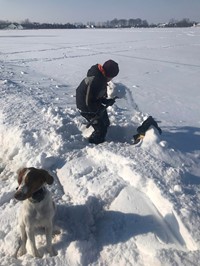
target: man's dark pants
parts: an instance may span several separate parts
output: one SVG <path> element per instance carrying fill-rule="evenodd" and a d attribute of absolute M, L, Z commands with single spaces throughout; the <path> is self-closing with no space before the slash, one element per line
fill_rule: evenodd
<path fill-rule="evenodd" d="M 107 112 L 107 110 L 103 111 L 105 112 L 102 112 L 99 118 L 95 119 L 94 124 L 93 122 L 92 126 L 94 129 L 94 131 L 89 138 L 89 142 L 92 143 L 98 144 L 103 142 L 105 141 L 105 137 L 107 133 L 107 128 L 109 127 L 110 123 Z M 81 114 L 89 123 L 96 115 L 97 114 L 81 112 Z"/>

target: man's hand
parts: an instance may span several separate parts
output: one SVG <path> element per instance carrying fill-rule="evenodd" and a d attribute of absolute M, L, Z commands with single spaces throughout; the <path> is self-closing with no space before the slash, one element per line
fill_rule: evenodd
<path fill-rule="evenodd" d="M 115 103 L 115 99 L 103 99 L 102 102 L 104 104 L 107 106 L 111 106 Z"/>

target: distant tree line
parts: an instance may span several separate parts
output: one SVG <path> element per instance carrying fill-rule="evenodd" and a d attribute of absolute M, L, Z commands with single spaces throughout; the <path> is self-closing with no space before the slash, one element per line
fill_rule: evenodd
<path fill-rule="evenodd" d="M 166 24 L 166 27 L 190 27 L 194 25 L 198 24 L 198 23 L 194 21 L 190 21 L 189 19 L 185 18 L 179 21 L 174 20 L 176 19 L 172 19 L 169 21 L 170 22 Z"/>
<path fill-rule="evenodd" d="M 97 27 L 110 28 L 122 28 L 139 27 L 149 27 L 149 25 L 147 21 L 139 18 L 133 19 L 115 19 L 117 18 L 113 19 L 113 20 L 101 23 L 93 24 Z"/>
<path fill-rule="evenodd" d="M 74 24 L 68 23 L 64 24 L 56 23 L 46 23 L 30 22 L 27 18 L 26 20 L 21 22 L 21 23 L 6 21 L 0 21 L 0 29 L 3 29 L 10 28 L 12 24 L 12 27 L 16 26 L 14 27 L 18 28 L 21 27 L 24 29 L 74 29 L 78 27 L 80 28 L 84 28 L 87 27 L 80 23 L 81 24 Z"/>
<path fill-rule="evenodd" d="M 116 19 L 116 18 L 110 21 L 96 23 L 92 22 L 88 22 L 87 24 L 79 23 L 73 23 L 75 24 L 68 23 L 64 24 L 56 23 L 46 23 L 30 22 L 28 18 L 20 23 L 5 21 L 0 21 L 0 29 L 4 29 L 9 28 L 12 23 L 12 27 L 18 28 L 20 27 L 24 29 L 66 29 L 87 28 L 130 28 L 132 27 L 137 28 L 158 27 L 190 27 L 198 23 L 194 21 L 190 21 L 189 19 L 183 19 L 179 21 L 172 19 L 167 23 L 151 24 L 150 24 L 145 20 L 139 19 L 141 18 L 131 19 Z"/>
<path fill-rule="evenodd" d="M 32 22 L 34 23 L 28 22 L 24 22 L 19 24 L 25 29 L 71 29 L 76 28 L 75 25 L 68 23 L 64 24 L 52 23 L 54 24 L 48 23 L 42 23 Z"/>

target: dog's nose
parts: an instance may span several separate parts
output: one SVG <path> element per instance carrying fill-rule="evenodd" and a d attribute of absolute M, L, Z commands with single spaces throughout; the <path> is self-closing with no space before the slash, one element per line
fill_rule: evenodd
<path fill-rule="evenodd" d="M 25 194 L 20 191 L 17 191 L 14 195 L 15 199 L 20 200 L 18 201 L 22 201 L 26 199 L 26 198 Z"/>

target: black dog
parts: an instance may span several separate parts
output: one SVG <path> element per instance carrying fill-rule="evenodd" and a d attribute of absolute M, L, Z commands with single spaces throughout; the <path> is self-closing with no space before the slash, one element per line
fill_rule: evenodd
<path fill-rule="evenodd" d="M 134 140 L 134 144 L 138 143 L 140 140 L 144 138 L 145 134 L 150 127 L 153 126 L 158 130 L 159 134 L 162 134 L 162 130 L 161 129 L 158 125 L 157 123 L 152 116 L 149 116 L 142 124 L 142 125 L 137 128 L 137 132 L 138 132 L 137 134 L 133 135 Z"/>

